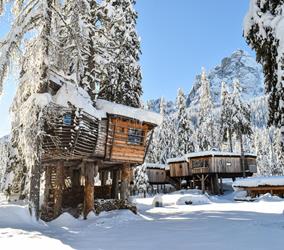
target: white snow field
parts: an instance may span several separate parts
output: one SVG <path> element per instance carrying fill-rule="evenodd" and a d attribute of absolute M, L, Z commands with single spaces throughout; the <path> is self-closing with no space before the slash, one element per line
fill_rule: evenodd
<path fill-rule="evenodd" d="M 264 249 L 277 250 L 284 249 L 283 239 L 284 231 L 284 199 L 265 196 L 254 202 L 236 202 L 231 199 L 234 195 L 230 193 L 222 197 L 202 195 L 197 191 L 179 191 L 165 197 L 159 196 L 159 200 L 167 202 L 160 207 L 153 207 L 154 198 L 138 198 L 134 199 L 139 208 L 139 214 L 135 215 L 126 210 L 103 213 L 99 216 L 91 214 L 87 220 L 75 219 L 67 213 L 50 223 L 36 222 L 30 217 L 26 206 L 20 205 L 6 204 L 3 195 L 0 199 L 0 249 L 57 249 L 90 249 L 94 250 L 123 249 L 158 249 L 162 250 L 187 249 L 238 250 L 242 249 L 257 250 Z M 192 205 L 178 205 L 190 200 L 193 200 Z"/>

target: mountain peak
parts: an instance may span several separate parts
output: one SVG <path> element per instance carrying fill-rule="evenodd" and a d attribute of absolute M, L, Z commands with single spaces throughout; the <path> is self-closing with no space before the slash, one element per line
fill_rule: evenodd
<path fill-rule="evenodd" d="M 258 64 L 254 58 L 246 52 L 242 50 L 237 50 L 228 57 L 222 58 L 221 64 L 217 66 L 213 69 L 209 71 L 208 75 L 208 79 L 210 83 L 212 98 L 215 104 L 219 105 L 221 100 L 220 99 L 221 85 L 222 81 L 226 82 L 230 91 L 233 87 L 233 79 L 239 79 L 242 87 L 242 96 L 243 100 L 248 101 L 255 97 L 260 96 L 264 94 L 264 79 L 262 71 L 262 67 Z M 189 105 L 194 105 L 198 104 L 200 96 L 199 94 L 200 82 L 201 75 L 197 75 L 194 82 L 193 86 L 188 96 L 187 103 Z"/>

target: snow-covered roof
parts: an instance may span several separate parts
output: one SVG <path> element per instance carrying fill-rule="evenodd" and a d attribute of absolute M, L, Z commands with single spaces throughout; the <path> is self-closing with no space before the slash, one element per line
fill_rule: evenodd
<path fill-rule="evenodd" d="M 109 114 L 122 116 L 127 117 L 129 117 L 140 121 L 147 122 L 153 124 L 160 125 L 162 122 L 162 117 L 160 114 L 153 112 L 137 108 L 135 108 L 120 104 L 118 104 L 101 99 L 96 100 L 96 105 L 97 109 L 105 112 Z"/>
<path fill-rule="evenodd" d="M 186 161 L 185 157 L 184 156 L 180 157 L 167 159 L 167 162 L 168 164 L 178 162 L 182 162 Z"/>
<path fill-rule="evenodd" d="M 75 106 L 76 107 L 81 109 L 91 115 L 100 119 L 106 116 L 105 112 L 96 109 L 93 105 L 93 103 L 88 94 L 84 89 L 73 84 L 65 82 L 62 86 L 58 91 L 54 97 L 53 95 L 53 99 L 52 101 L 57 104 L 65 107 L 69 107 L 69 103 Z"/>
<path fill-rule="evenodd" d="M 203 152 L 198 152 L 190 153 L 180 157 L 175 158 L 171 158 L 167 160 L 167 163 L 183 162 L 191 158 L 206 156 L 226 156 L 233 157 L 235 156 L 239 157 L 242 155 L 239 153 L 230 152 L 214 151 L 201 151 Z M 243 154 L 246 156 L 257 157 L 255 154 L 247 153 Z"/>
<path fill-rule="evenodd" d="M 144 165 L 145 165 L 147 169 L 166 169 L 167 165 L 163 164 L 151 163 L 144 163 Z"/>
<path fill-rule="evenodd" d="M 242 155 L 239 153 L 231 152 L 215 151 L 203 151 L 201 152 L 197 152 L 186 154 L 184 157 L 187 159 L 196 157 L 209 156 L 236 156 L 240 157 Z M 256 154 L 246 153 L 243 155 L 248 156 L 256 157 Z"/>
<path fill-rule="evenodd" d="M 233 185 L 234 188 L 243 187 L 251 187 L 270 186 L 284 186 L 284 176 L 271 176 L 269 177 L 256 177 L 240 179 L 234 182 Z"/>

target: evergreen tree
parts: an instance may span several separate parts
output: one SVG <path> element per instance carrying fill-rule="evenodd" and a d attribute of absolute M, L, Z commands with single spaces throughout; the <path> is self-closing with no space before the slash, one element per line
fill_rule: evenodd
<path fill-rule="evenodd" d="M 140 67 L 138 63 L 140 54 L 140 41 L 135 29 L 136 25 L 137 13 L 134 9 L 135 0 L 105 0 L 102 5 L 109 13 L 111 22 L 106 21 L 105 28 L 106 35 L 109 39 L 110 45 L 107 47 L 111 49 L 112 60 L 106 66 L 108 73 L 106 79 L 102 80 L 99 96 L 100 98 L 135 107 L 140 107 L 140 97 L 142 94 L 141 80 L 142 80 Z"/>
<path fill-rule="evenodd" d="M 250 8 L 248 13 L 246 16 L 244 24 L 244 35 L 247 42 L 256 52 L 257 60 L 259 62 L 263 65 L 265 80 L 266 93 L 268 94 L 269 114 L 268 125 L 273 125 L 280 128 L 284 132 L 284 121 L 283 117 L 284 111 L 284 87 L 284 49 L 283 45 L 284 41 L 283 30 L 283 25 L 284 15 L 283 8 L 284 0 L 265 0 L 259 1 L 255 0 L 251 0 Z M 282 151 L 284 151 L 284 135 L 282 135 L 281 145 L 282 143 Z"/>
<path fill-rule="evenodd" d="M 216 128 L 214 119 L 213 108 L 214 108 L 210 92 L 210 85 L 208 80 L 206 74 L 205 70 L 203 68 L 201 76 L 200 101 L 199 105 L 198 121 L 196 135 L 197 142 L 199 149 L 203 151 L 218 147 L 218 143 Z"/>
<path fill-rule="evenodd" d="M 186 109 L 186 98 L 182 90 L 180 89 L 179 88 L 176 104 L 177 109 L 176 128 L 176 136 L 175 151 L 176 155 L 180 156 L 186 154 L 190 152 L 194 152 L 193 134 L 193 130 L 190 118 Z"/>
<path fill-rule="evenodd" d="M 146 197 L 147 189 L 149 185 L 149 181 L 147 173 L 146 164 L 144 164 L 135 168 L 134 173 L 134 185 L 135 191 L 136 189 L 139 193 L 143 191 L 144 197 Z"/>
<path fill-rule="evenodd" d="M 229 93 L 228 92 L 227 87 L 225 82 L 222 82 L 221 97 L 221 121 L 220 119 L 221 127 L 221 141 L 224 142 L 229 141 L 229 146 L 230 152 L 233 152 L 233 144 L 232 140 L 233 134 L 233 121 L 232 99 Z"/>
<path fill-rule="evenodd" d="M 253 133 L 252 132 L 250 117 L 250 108 L 248 104 L 242 102 L 241 97 L 241 87 L 239 81 L 236 79 L 234 82 L 234 89 L 232 95 L 232 129 L 234 132 L 237 138 L 240 142 L 241 153 L 242 157 L 242 164 L 243 174 L 245 177 L 244 160 L 244 148 L 243 137 L 244 135 L 249 136 Z"/>

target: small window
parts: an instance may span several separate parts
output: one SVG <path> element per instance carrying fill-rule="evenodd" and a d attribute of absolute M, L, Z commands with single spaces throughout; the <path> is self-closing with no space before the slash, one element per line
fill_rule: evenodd
<path fill-rule="evenodd" d="M 231 166 L 232 165 L 231 162 L 226 162 L 226 166 Z"/>
<path fill-rule="evenodd" d="M 129 128 L 128 131 L 128 142 L 129 144 L 140 145 L 142 144 L 142 138 L 143 138 L 142 134 L 142 130 L 140 129 Z"/>
<path fill-rule="evenodd" d="M 68 126 L 72 125 L 72 119 L 71 114 L 65 114 L 63 117 L 63 124 Z"/>

